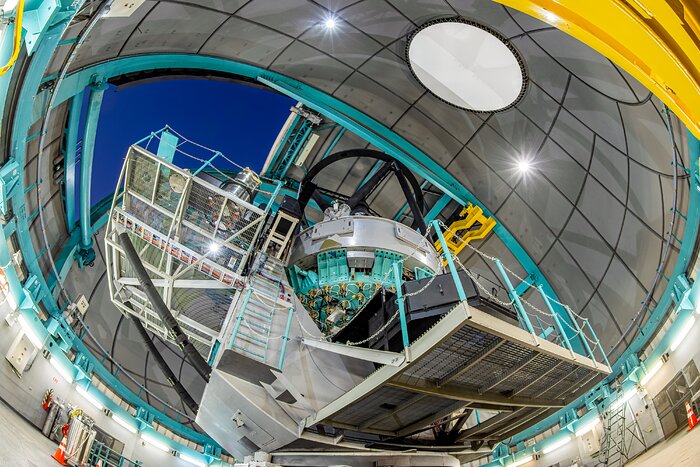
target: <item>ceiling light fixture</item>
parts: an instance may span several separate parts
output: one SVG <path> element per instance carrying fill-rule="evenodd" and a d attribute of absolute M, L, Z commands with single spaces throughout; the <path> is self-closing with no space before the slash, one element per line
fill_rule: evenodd
<path fill-rule="evenodd" d="M 696 320 L 694 316 L 691 316 L 682 326 L 678 332 L 676 337 L 670 346 L 670 349 L 672 352 L 676 350 L 684 340 L 687 335 L 691 329 L 694 325 Z"/>
<path fill-rule="evenodd" d="M 548 454 L 564 446 L 569 443 L 571 439 L 571 435 L 568 435 L 563 438 L 555 442 L 543 450 L 543 454 Z"/>
<path fill-rule="evenodd" d="M 521 174 L 525 174 L 530 172 L 532 165 L 530 161 L 526 159 L 523 158 L 518 161 L 517 166 L 518 170 Z"/>
<path fill-rule="evenodd" d="M 335 17 L 332 16 L 330 17 L 329 17 L 325 20 L 324 25 L 326 28 L 327 29 L 334 29 L 337 25 L 337 19 L 336 21 Z"/>
<path fill-rule="evenodd" d="M 594 419 L 585 424 L 578 428 L 575 432 L 575 436 L 579 437 L 589 432 L 595 428 L 600 422 L 600 418 L 596 416 Z"/>
<path fill-rule="evenodd" d="M 528 81 L 524 61 L 511 43 L 507 39 L 491 28 L 461 17 L 455 17 L 430 21 L 412 33 L 408 39 L 406 49 L 406 60 L 412 73 L 419 83 L 438 99 L 459 108 L 476 112 L 493 112 L 505 110 L 517 104 L 526 91 Z"/>

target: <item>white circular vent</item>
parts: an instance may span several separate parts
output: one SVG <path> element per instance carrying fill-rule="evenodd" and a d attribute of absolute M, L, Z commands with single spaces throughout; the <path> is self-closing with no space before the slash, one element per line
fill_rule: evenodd
<path fill-rule="evenodd" d="M 516 104 L 525 92 L 527 81 L 523 61 L 509 42 L 497 33 L 479 24 L 459 18 L 452 18 L 428 23 L 411 35 L 407 47 L 407 59 L 410 67 L 417 80 L 429 91 L 442 100 L 460 108 L 478 112 L 492 112 L 506 109 Z"/>

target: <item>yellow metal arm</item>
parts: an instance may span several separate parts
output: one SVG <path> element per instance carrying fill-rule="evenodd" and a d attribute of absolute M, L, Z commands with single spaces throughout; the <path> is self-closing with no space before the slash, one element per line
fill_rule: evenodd
<path fill-rule="evenodd" d="M 17 6 L 17 10 L 14 28 L 13 51 L 7 64 L 0 68 L 0 76 L 4 75 L 13 66 L 17 59 L 21 48 L 22 28 L 22 21 L 24 10 L 24 6 L 25 0 L 20 0 Z"/>
<path fill-rule="evenodd" d="M 493 0 L 540 19 L 582 41 L 608 58 L 632 75 L 649 89 L 673 111 L 696 137 L 700 138 L 700 0 Z"/>
<path fill-rule="evenodd" d="M 459 214 L 463 218 L 456 221 L 451 224 L 444 233 L 444 239 L 450 251 L 453 255 L 458 255 L 470 241 L 484 239 L 497 223 L 492 217 L 484 216 L 482 208 L 469 203 Z M 438 253 L 442 252 L 442 244 L 438 241 L 434 243 Z M 477 223 L 477 227 L 473 228 Z"/>

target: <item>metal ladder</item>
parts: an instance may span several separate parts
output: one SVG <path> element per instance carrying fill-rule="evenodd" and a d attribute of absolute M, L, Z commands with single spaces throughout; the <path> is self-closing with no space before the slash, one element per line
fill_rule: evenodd
<path fill-rule="evenodd" d="M 626 402 L 614 410 L 609 410 L 604 414 L 605 422 L 604 433 L 601 445 L 601 450 L 598 456 L 597 466 L 615 467 L 624 465 L 630 458 L 630 452 L 635 440 L 639 441 L 645 450 L 646 446 L 643 436 L 636 417 L 632 414 L 633 423 L 627 423 L 627 411 L 631 409 L 628 402 Z"/>
<path fill-rule="evenodd" d="M 262 362 L 267 364 L 271 329 L 281 288 L 285 286 L 283 282 L 284 264 L 270 258 L 266 259 L 258 264 L 251 275 L 251 280 L 247 289 L 244 294 L 243 301 L 238 311 L 235 325 L 230 343 L 231 348 L 248 355 Z"/>

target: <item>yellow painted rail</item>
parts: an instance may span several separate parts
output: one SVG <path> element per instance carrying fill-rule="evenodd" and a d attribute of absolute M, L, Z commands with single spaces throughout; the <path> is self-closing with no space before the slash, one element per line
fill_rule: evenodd
<path fill-rule="evenodd" d="M 649 89 L 673 111 L 696 137 L 700 138 L 700 0 L 493 0 L 499 3 L 528 14 L 556 27 L 585 43 L 605 56 L 632 75 Z"/>

